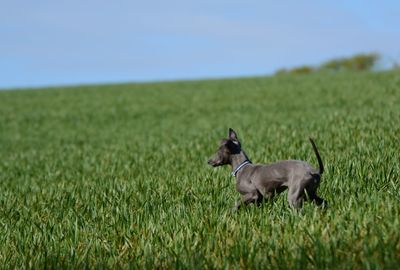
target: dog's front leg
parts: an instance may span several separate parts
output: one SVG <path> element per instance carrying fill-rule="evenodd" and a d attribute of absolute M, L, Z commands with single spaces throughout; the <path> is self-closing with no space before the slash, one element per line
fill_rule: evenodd
<path fill-rule="evenodd" d="M 238 200 L 235 204 L 234 210 L 236 210 L 240 209 L 243 203 L 246 205 L 250 204 L 251 203 L 255 203 L 259 204 L 261 202 L 262 198 L 257 190 L 255 190 L 255 191 L 247 193 L 243 195 L 242 196 L 241 200 Z"/>
<path fill-rule="evenodd" d="M 242 204 L 242 200 L 240 198 L 237 202 L 236 200 L 234 207 L 232 209 L 233 213 L 234 212 L 240 209 Z"/>

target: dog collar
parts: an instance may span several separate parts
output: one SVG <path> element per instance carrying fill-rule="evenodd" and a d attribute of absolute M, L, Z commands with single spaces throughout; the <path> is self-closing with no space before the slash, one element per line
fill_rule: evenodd
<path fill-rule="evenodd" d="M 251 164 L 251 161 L 247 160 L 246 160 L 238 166 L 232 173 L 232 176 L 236 177 L 236 176 L 240 169 L 242 169 L 245 165 L 250 164 Z"/>

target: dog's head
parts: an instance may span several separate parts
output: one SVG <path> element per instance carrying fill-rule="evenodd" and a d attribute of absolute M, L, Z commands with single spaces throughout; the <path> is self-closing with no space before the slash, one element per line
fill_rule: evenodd
<path fill-rule="evenodd" d="M 231 160 L 232 155 L 239 154 L 241 151 L 241 145 L 239 140 L 238 140 L 236 132 L 233 129 L 229 128 L 228 139 L 223 139 L 220 143 L 220 145 L 217 151 L 214 155 L 213 157 L 208 160 L 208 164 L 214 167 L 220 166 L 228 164 L 231 164 L 232 158 Z"/>

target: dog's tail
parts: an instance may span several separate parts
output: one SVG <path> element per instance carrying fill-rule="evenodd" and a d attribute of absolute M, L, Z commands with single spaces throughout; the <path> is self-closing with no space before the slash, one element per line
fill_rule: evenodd
<path fill-rule="evenodd" d="M 324 166 L 321 158 L 317 148 L 315 144 L 315 143 L 312 138 L 309 138 L 310 142 L 311 142 L 312 146 L 317 158 L 319 166 L 319 173 L 322 175 L 324 171 Z"/>

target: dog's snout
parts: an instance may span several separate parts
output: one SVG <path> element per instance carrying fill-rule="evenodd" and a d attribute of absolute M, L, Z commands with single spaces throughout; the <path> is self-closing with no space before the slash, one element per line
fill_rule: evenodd
<path fill-rule="evenodd" d="M 212 158 L 210 159 L 209 159 L 207 163 L 212 166 L 214 167 L 217 166 L 218 163 L 219 162 Z"/>

